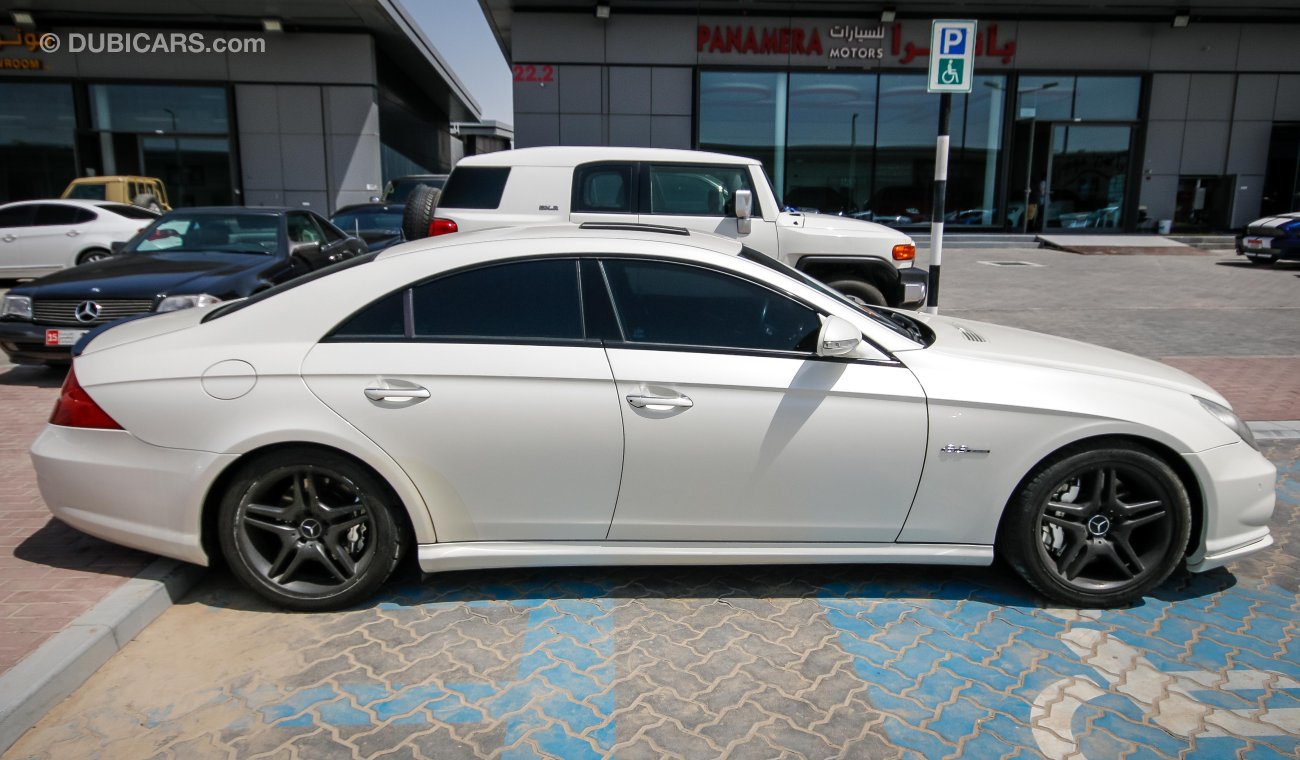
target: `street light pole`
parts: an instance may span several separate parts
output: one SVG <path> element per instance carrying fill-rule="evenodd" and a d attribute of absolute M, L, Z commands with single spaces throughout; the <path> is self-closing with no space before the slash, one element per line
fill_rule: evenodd
<path fill-rule="evenodd" d="M 176 198 L 178 205 L 183 204 L 184 181 L 183 178 L 183 167 L 181 161 L 181 153 L 179 141 L 179 136 L 177 132 L 177 121 L 175 112 L 172 109 L 166 108 L 161 109 L 169 114 L 171 121 L 177 177 Z"/>

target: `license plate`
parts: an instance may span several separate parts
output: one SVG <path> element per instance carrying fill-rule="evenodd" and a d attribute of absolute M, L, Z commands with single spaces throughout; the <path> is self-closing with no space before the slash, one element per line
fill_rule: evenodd
<path fill-rule="evenodd" d="M 1262 237 L 1246 237 L 1243 241 L 1243 246 L 1245 249 L 1256 250 L 1269 250 L 1269 239 Z"/>
<path fill-rule="evenodd" d="M 45 336 L 45 346 L 69 346 L 73 345 L 89 331 L 72 329 L 73 330 L 47 329 Z"/>

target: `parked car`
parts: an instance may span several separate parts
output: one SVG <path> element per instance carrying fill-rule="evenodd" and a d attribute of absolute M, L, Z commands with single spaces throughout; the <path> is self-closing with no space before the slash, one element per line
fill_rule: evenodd
<path fill-rule="evenodd" d="M 204 565 L 221 556 L 241 581 L 274 603 L 298 609 L 342 608 L 370 597 L 408 554 L 427 572 L 515 566 L 901 562 L 988 565 L 999 555 L 1053 602 L 1085 606 L 1126 605 L 1152 589 L 1180 565 L 1202 572 L 1269 546 L 1276 472 L 1221 394 L 1173 367 L 1100 347 L 992 324 L 860 306 L 805 275 L 734 240 L 672 227 L 591 223 L 465 233 L 405 244 L 243 300 L 121 323 L 83 341 L 50 422 L 31 447 L 39 487 L 53 514 L 76 528 L 124 545 Z"/>
<path fill-rule="evenodd" d="M 404 204 L 379 203 L 352 204 L 341 208 L 329 219 L 335 226 L 364 241 L 370 251 L 378 251 L 403 241 L 402 221 L 405 208 Z"/>
<path fill-rule="evenodd" d="M 163 181 L 156 178 L 124 175 L 111 175 L 79 178 L 72 181 L 60 197 L 67 199 L 109 201 L 137 206 L 158 213 L 172 210 Z"/>
<path fill-rule="evenodd" d="M 103 259 L 110 255 L 113 244 L 127 241 L 158 217 L 156 213 L 130 205 L 99 201 L 42 200 L 0 204 L 0 278 L 21 278 L 36 277 L 62 269 Z"/>
<path fill-rule="evenodd" d="M 0 305 L 0 347 L 14 364 L 69 363 L 72 346 L 92 329 L 122 318 L 200 306 L 243 297 L 367 251 L 365 245 L 310 211 L 225 207 L 174 211 L 155 220 L 113 256 L 10 289 Z"/>
<path fill-rule="evenodd" d="M 386 203 L 406 203 L 410 195 L 416 188 L 427 187 L 440 190 L 444 187 L 449 175 L 445 174 L 422 174 L 418 175 L 409 175 L 397 178 L 388 182 L 381 200 Z"/>
<path fill-rule="evenodd" d="M 1258 219 L 1248 224 L 1243 234 L 1236 237 L 1236 247 L 1238 255 L 1244 255 L 1252 264 L 1263 265 L 1271 265 L 1280 260 L 1300 260 L 1300 211 Z"/>
<path fill-rule="evenodd" d="M 751 158 L 696 151 L 608 147 L 538 147 L 466 157 L 457 164 L 436 203 L 407 202 L 407 239 L 509 225 L 530 225 L 560 222 L 646 223 L 676 226 L 730 236 L 818 279 L 865 305 L 918 306 L 925 300 L 928 272 L 914 266 L 915 244 L 906 234 L 884 226 L 844 216 L 781 210 L 760 162 Z"/>

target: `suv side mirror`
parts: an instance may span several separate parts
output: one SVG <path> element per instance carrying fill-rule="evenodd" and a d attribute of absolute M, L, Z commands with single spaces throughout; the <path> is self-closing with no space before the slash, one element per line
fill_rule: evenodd
<path fill-rule="evenodd" d="M 825 357 L 843 356 L 854 351 L 862 343 L 862 335 L 860 330 L 850 322 L 834 315 L 828 315 L 825 319 L 818 338 L 817 355 Z"/>
<path fill-rule="evenodd" d="M 735 215 L 737 219 L 737 229 L 739 234 L 747 234 L 751 233 L 753 201 L 752 190 L 742 189 L 734 192 Z"/>

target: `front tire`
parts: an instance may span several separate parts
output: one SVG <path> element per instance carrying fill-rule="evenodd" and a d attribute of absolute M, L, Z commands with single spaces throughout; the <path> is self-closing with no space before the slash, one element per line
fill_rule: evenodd
<path fill-rule="evenodd" d="M 887 302 L 882 292 L 873 285 L 860 280 L 840 280 L 828 283 L 829 287 L 838 291 L 851 300 L 861 305 L 872 306 L 888 306 Z"/>
<path fill-rule="evenodd" d="M 1077 607 L 1113 607 L 1131 604 L 1165 580 L 1181 562 L 1188 543 L 1191 521 L 1190 499 L 1181 481 L 1168 464 L 1143 447 L 1119 443 L 1066 452 L 1035 472 L 1012 499 L 998 535 L 998 551 L 1033 588 L 1053 600 Z"/>
<path fill-rule="evenodd" d="M 407 544 L 405 525 L 395 514 L 400 506 L 384 482 L 352 460 L 332 452 L 305 448 L 276 451 L 244 465 L 234 478 L 219 506 L 218 527 L 221 550 L 234 575 L 248 588 L 278 606 L 301 611 L 320 611 L 344 608 L 371 597 L 389 577 L 401 559 Z"/>

